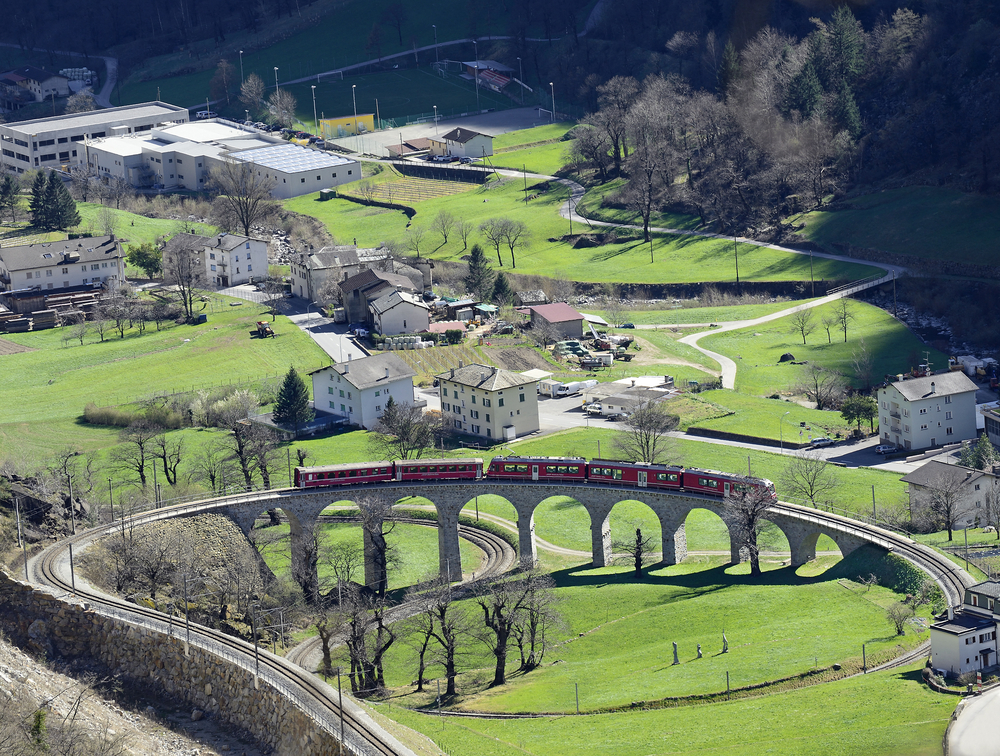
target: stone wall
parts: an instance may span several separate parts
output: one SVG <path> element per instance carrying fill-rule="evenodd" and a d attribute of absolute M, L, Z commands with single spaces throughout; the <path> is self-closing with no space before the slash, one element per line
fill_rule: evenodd
<path fill-rule="evenodd" d="M 335 737 L 318 726 L 306 713 L 263 677 L 255 688 L 253 673 L 210 651 L 194 646 L 186 653 L 180 627 L 170 636 L 95 612 L 82 602 L 16 581 L 0 569 L 0 627 L 16 644 L 48 658 L 85 656 L 98 659 L 116 673 L 139 682 L 156 685 L 163 693 L 186 701 L 193 706 L 245 730 L 280 754 L 312 756 L 340 756 L 341 750 Z"/>

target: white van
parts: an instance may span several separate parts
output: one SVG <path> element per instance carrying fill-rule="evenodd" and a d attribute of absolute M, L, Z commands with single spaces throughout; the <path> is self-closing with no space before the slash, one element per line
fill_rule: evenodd
<path fill-rule="evenodd" d="M 205 119 L 214 118 L 218 116 L 216 112 L 208 110 L 203 111 L 198 111 L 196 114 L 196 119 L 200 120 Z"/>

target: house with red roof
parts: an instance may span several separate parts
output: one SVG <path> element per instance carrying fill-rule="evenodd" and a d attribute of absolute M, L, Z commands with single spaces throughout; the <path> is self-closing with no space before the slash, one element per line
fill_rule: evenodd
<path fill-rule="evenodd" d="M 546 327 L 551 328 L 551 333 L 561 340 L 583 338 L 584 316 L 566 303 L 553 303 L 532 306 L 518 310 L 523 314 L 530 315 L 532 327 Z"/>

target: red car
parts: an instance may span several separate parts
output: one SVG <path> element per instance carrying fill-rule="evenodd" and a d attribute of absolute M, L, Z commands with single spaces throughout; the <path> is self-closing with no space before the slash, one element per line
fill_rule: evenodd
<path fill-rule="evenodd" d="M 587 461 L 581 457 L 525 457 L 509 456 L 493 458 L 486 473 L 487 477 L 500 480 L 567 481 L 586 481 Z"/>
<path fill-rule="evenodd" d="M 632 485 L 642 488 L 657 488 L 680 489 L 684 469 L 678 466 L 655 465 L 597 459 L 590 462 L 588 466 L 588 480 L 597 483 Z"/>
<path fill-rule="evenodd" d="M 425 481 L 456 479 L 481 479 L 483 474 L 483 460 L 479 458 L 443 458 L 441 459 L 427 459 L 399 460 L 394 463 L 395 471 L 395 480 L 402 481 L 408 481 L 412 480 Z"/>
<path fill-rule="evenodd" d="M 296 467 L 294 471 L 294 486 L 300 488 L 359 484 L 393 480 L 393 463 L 386 461 L 346 464 L 312 467 Z"/>

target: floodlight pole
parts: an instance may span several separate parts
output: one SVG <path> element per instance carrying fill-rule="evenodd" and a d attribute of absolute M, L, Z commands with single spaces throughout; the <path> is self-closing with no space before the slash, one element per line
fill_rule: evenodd
<path fill-rule="evenodd" d="M 438 136 L 438 121 L 437 106 L 435 105 L 433 106 L 434 112 L 435 134 L 435 136 Z"/>
<path fill-rule="evenodd" d="M 278 88 L 278 67 L 276 66 L 274 67 L 275 81 L 275 90 L 277 94 Z"/>
<path fill-rule="evenodd" d="M 354 120 L 356 143 L 357 147 L 358 127 L 357 115 L 356 98 L 356 85 L 352 83 L 352 98 L 354 110 Z"/>
<path fill-rule="evenodd" d="M 790 411 L 786 411 L 779 420 L 779 448 L 781 453 L 783 453 L 783 425 L 784 417 L 791 413 Z"/>
<path fill-rule="evenodd" d="M 241 87 L 244 82 L 245 84 L 243 62 L 242 60 L 243 50 L 239 50 L 239 54 L 241 73 Z"/>
<path fill-rule="evenodd" d="M 435 58 L 436 65 L 439 62 L 438 41 L 437 34 L 436 23 L 432 27 L 434 31 Z"/>
<path fill-rule="evenodd" d="M 311 85 L 313 106 L 314 114 L 314 131 L 318 133 L 318 121 L 316 103 L 316 97 L 315 93 L 316 85 Z"/>
<path fill-rule="evenodd" d="M 550 121 L 554 123 L 555 110 L 554 91 L 554 83 L 550 81 L 550 86 L 552 105 L 552 109 Z"/>
<path fill-rule="evenodd" d="M 518 55 L 517 60 L 519 64 L 519 73 L 520 95 L 520 99 L 522 106 L 524 103 L 523 99 L 524 95 L 523 70 L 522 59 Z"/>
<path fill-rule="evenodd" d="M 476 60 L 475 63 L 475 80 L 477 104 L 477 114 L 481 112 L 479 89 L 479 70 L 478 47 L 477 40 L 473 40 Z"/>

